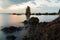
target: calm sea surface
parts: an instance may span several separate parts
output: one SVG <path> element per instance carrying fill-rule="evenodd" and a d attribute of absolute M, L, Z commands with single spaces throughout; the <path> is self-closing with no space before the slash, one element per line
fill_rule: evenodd
<path fill-rule="evenodd" d="M 25 19 L 26 21 L 26 16 L 24 15 L 14 15 L 4 14 L 0 14 L 0 36 L 0 40 L 5 40 L 6 35 L 5 35 L 1 30 L 4 26 L 8 26 L 11 25 L 19 27 L 20 25 L 21 27 L 26 26 L 22 23 Z M 39 18 L 39 22 L 48 22 L 52 21 L 58 17 L 58 15 L 31 15 L 30 18 L 33 17 L 38 17 Z M 17 33 L 12 34 L 15 35 L 17 35 L 18 36 L 17 40 L 19 40 L 19 36 L 21 37 L 27 30 L 24 30 L 23 28 L 23 30 Z"/>

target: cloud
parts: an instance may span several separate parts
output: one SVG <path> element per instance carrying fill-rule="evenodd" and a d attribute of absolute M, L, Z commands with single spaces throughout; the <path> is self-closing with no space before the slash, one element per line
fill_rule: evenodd
<path fill-rule="evenodd" d="M 60 1 L 59 1 L 56 3 L 57 0 L 36 0 L 34 1 L 37 5 L 41 5 L 39 6 L 45 5 L 51 7 L 60 7 Z"/>
<path fill-rule="evenodd" d="M 30 0 L 8 0 L 14 4 L 24 3 L 25 2 L 32 1 Z"/>
<path fill-rule="evenodd" d="M 2 6 L 4 8 L 6 8 L 12 5 L 19 4 L 31 1 L 32 0 L 0 0 L 0 4 L 1 2 L 2 1 L 1 7 Z"/>
<path fill-rule="evenodd" d="M 0 5 L 2 10 L 3 9 L 2 13 L 3 12 L 17 12 L 17 13 L 21 12 L 25 12 L 26 7 L 29 6 L 31 7 L 31 11 L 34 12 L 57 12 L 58 9 L 60 9 L 60 0 L 0 0 Z M 0 12 L 1 12 L 1 11 L 0 10 Z"/>
<path fill-rule="evenodd" d="M 29 1 L 29 2 L 19 4 L 13 5 L 7 8 L 6 10 L 11 11 L 16 11 L 14 12 L 21 10 L 27 9 L 25 8 L 28 6 L 32 7 L 30 8 L 34 10 L 38 7 L 33 3 L 31 2 L 33 1 Z M 19 11 L 21 12 L 23 11 Z"/>

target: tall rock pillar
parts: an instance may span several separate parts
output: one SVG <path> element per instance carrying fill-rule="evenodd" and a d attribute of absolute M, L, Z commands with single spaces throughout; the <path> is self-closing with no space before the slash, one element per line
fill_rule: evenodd
<path fill-rule="evenodd" d="M 28 22 L 31 14 L 30 9 L 30 8 L 31 7 L 27 6 L 26 11 L 26 16 Z"/>

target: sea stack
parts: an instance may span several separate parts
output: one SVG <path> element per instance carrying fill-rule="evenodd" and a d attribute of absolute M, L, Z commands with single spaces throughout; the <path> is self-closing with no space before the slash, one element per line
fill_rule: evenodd
<path fill-rule="evenodd" d="M 27 21 L 29 21 L 31 13 L 30 11 L 30 7 L 28 6 L 27 5 L 26 11 L 26 15 Z"/>

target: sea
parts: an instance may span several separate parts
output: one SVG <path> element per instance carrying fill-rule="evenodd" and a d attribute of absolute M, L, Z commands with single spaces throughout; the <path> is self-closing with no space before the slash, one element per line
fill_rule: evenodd
<path fill-rule="evenodd" d="M 6 40 L 6 36 L 8 36 L 2 31 L 1 30 L 2 29 L 5 27 L 14 26 L 19 27 L 23 27 L 23 29 L 21 31 L 17 32 L 15 32 L 9 35 L 14 35 L 18 38 L 15 40 L 23 40 L 21 39 L 25 36 L 23 35 L 27 35 L 28 29 L 30 28 L 26 29 L 24 28 L 25 26 L 23 22 L 26 20 L 26 15 L 11 15 L 7 13 L 0 13 L 0 35 L 0 40 Z M 54 20 L 60 16 L 58 15 L 31 15 L 30 18 L 33 17 L 37 17 L 39 20 L 39 22 L 50 22 Z"/>

